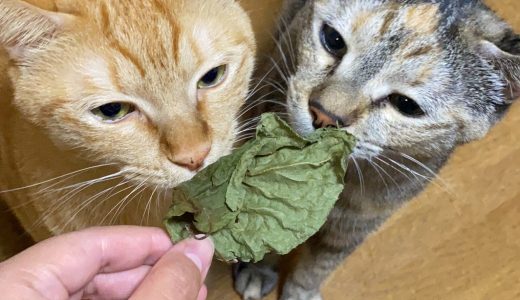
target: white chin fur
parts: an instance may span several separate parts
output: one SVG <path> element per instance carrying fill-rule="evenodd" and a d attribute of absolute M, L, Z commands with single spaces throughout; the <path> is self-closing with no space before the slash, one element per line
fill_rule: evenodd
<path fill-rule="evenodd" d="M 381 154 L 382 150 L 382 148 L 362 141 L 358 141 L 351 156 L 357 159 L 362 159 L 371 160 L 372 158 L 377 156 Z"/>

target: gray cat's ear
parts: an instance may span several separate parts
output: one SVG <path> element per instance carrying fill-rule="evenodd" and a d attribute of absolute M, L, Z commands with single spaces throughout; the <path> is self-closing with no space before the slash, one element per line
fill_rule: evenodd
<path fill-rule="evenodd" d="M 520 97 L 520 55 L 512 54 L 503 50 L 493 43 L 486 41 L 481 41 L 476 49 L 484 58 L 488 60 L 494 65 L 496 69 L 500 71 L 506 83 L 505 90 L 506 101 L 509 103 Z"/>
<path fill-rule="evenodd" d="M 12 59 L 19 60 L 24 58 L 31 50 L 39 48 L 43 44 L 54 37 L 67 25 L 75 18 L 71 15 L 47 11 L 31 5 L 25 2 L 16 0 L 0 0 L 0 45 L 4 47 Z"/>

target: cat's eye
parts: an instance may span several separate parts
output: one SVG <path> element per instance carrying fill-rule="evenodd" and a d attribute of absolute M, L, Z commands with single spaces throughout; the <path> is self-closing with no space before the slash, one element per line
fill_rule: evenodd
<path fill-rule="evenodd" d="M 343 38 L 339 32 L 332 27 L 326 24 L 324 24 L 321 29 L 320 36 L 320 40 L 324 48 L 332 55 L 338 58 L 343 57 L 347 52 L 347 46 Z"/>
<path fill-rule="evenodd" d="M 419 105 L 415 101 L 411 99 L 406 96 L 399 94 L 392 94 L 388 97 L 388 101 L 400 112 L 404 115 L 411 117 L 417 117 L 424 116 L 425 113 Z"/>
<path fill-rule="evenodd" d="M 114 103 L 109 103 L 98 107 L 90 111 L 103 121 L 109 122 L 113 122 L 118 121 L 124 118 L 131 113 L 135 111 L 135 107 L 131 104 L 120 102 L 112 102 Z"/>
<path fill-rule="evenodd" d="M 227 69 L 227 65 L 222 65 L 212 69 L 209 71 L 198 81 L 197 86 L 198 89 L 208 89 L 216 86 L 220 84 L 223 80 L 225 76 Z"/>

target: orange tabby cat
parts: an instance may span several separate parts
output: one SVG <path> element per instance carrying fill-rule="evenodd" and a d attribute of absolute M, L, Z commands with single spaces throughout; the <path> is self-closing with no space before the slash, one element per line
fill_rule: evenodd
<path fill-rule="evenodd" d="M 169 204 L 169 189 L 194 176 L 196 171 L 230 152 L 237 133 L 238 112 L 245 99 L 254 62 L 255 43 L 248 17 L 236 2 L 231 0 L 76 0 L 34 1 L 30 4 L 17 0 L 1 0 L 0 5 L 0 41 L 9 55 L 9 77 L 13 90 L 12 98 L 7 92 L 0 95 L 0 190 L 0 194 L 28 232 L 37 241 L 52 235 L 88 226 L 104 224 L 137 224 L 158 225 Z"/>

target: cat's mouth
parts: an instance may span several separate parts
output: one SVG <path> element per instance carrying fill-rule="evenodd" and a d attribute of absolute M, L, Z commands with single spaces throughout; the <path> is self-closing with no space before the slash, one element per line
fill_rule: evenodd
<path fill-rule="evenodd" d="M 195 176 L 197 172 L 186 170 L 177 170 L 172 175 L 165 171 L 154 171 L 148 172 L 146 171 L 136 170 L 130 167 L 131 168 L 123 168 L 122 172 L 126 180 L 133 182 L 135 184 L 149 188 L 156 188 L 159 190 L 171 190 L 177 186 L 189 180 Z"/>

